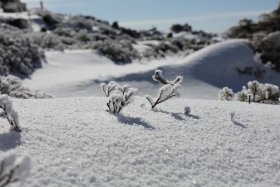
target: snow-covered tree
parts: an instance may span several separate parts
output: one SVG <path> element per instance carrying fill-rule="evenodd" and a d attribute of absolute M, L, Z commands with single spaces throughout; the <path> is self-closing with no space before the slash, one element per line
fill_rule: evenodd
<path fill-rule="evenodd" d="M 224 100 L 229 101 L 233 99 L 234 95 L 234 94 L 233 90 L 227 87 L 223 87 L 225 88 L 222 88 L 222 90 L 220 90 L 219 95 L 218 94 L 220 100 Z"/>
<path fill-rule="evenodd" d="M 18 182 L 25 179 L 28 175 L 30 170 L 31 164 L 30 158 L 27 156 L 21 156 L 17 155 L 14 151 L 10 151 L 0 156 L 0 187 L 5 187 L 13 183 Z"/>
<path fill-rule="evenodd" d="M 151 105 L 152 109 L 154 108 L 159 104 L 178 95 L 177 89 L 181 87 L 181 84 L 183 80 L 183 77 L 181 76 L 177 76 L 173 81 L 165 80 L 162 75 L 163 75 L 163 72 L 160 70 L 155 70 L 155 72 L 153 76 L 152 76 L 154 80 L 159 82 L 163 85 L 159 90 L 159 92 L 157 97 L 154 101 L 153 98 L 151 96 L 147 95 L 146 98 L 149 102 Z"/>
<path fill-rule="evenodd" d="M 109 98 L 109 101 L 107 102 L 108 112 L 115 114 L 121 112 L 123 108 L 127 106 L 134 101 L 134 96 L 137 91 L 137 89 L 133 88 L 128 85 L 121 86 L 116 83 L 117 82 L 112 81 L 107 84 L 106 83 L 102 83 L 101 86 L 102 89 L 105 94 L 105 96 Z"/>
<path fill-rule="evenodd" d="M 8 95 L 5 94 L 0 96 L 0 108 L 2 109 L 2 113 L 1 111 L 0 116 L 7 119 L 11 126 L 11 130 L 12 130 L 16 131 L 21 132 L 21 130 L 19 126 L 19 119 L 18 114 L 14 109 L 12 105 L 12 103 L 8 96 Z"/>

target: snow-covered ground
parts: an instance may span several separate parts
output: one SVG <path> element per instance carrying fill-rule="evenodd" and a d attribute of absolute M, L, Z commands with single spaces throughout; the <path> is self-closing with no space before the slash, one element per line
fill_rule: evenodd
<path fill-rule="evenodd" d="M 145 95 L 147 94 L 156 95 L 158 87 L 151 77 L 157 68 L 164 70 L 164 75 L 169 79 L 173 79 L 176 75 L 180 75 L 184 76 L 183 86 L 181 90 L 181 97 L 190 98 L 217 99 L 217 93 L 223 86 L 228 86 L 234 89 L 234 91 L 239 91 L 249 80 L 257 80 L 263 83 L 270 83 L 280 85 L 280 74 L 274 72 L 260 64 L 254 62 L 254 53 L 244 40 L 231 40 L 209 46 L 186 57 L 179 56 L 158 60 L 153 60 L 148 63 L 134 63 L 127 65 L 116 65 L 108 59 L 99 56 L 96 52 L 90 51 L 47 52 L 46 54 L 48 63 L 44 65 L 42 69 L 37 70 L 30 78 L 24 81 L 24 85 L 32 89 L 38 89 L 44 92 L 51 93 L 58 97 L 79 96 L 100 96 L 102 93 L 99 87 L 100 82 L 114 80 L 123 84 L 127 83 L 139 89 L 139 95 Z M 237 68 L 242 70 L 248 67 L 252 68 L 252 72 L 260 70 L 266 71 L 261 78 L 251 75 L 239 74 Z M 142 43 L 138 45 L 138 50 L 143 50 L 146 44 Z"/>
<path fill-rule="evenodd" d="M 137 97 L 134 103 L 125 108 L 122 115 L 116 116 L 106 112 L 106 98 L 90 97 L 87 98 L 66 98 L 42 100 L 14 100 L 14 106 L 20 115 L 20 122 L 23 132 L 20 134 L 9 131 L 9 125 L 6 121 L 1 119 L 0 132 L 0 152 L 11 150 L 21 153 L 30 155 L 32 162 L 31 175 L 20 185 L 24 187 L 59 186 L 187 186 L 279 186 L 280 170 L 280 136 L 279 119 L 280 107 L 276 105 L 253 104 L 234 102 L 182 99 L 174 99 L 158 106 L 155 111 L 151 111 L 145 98 Z M 184 106 L 190 106 L 192 110 L 191 114 L 187 116 L 183 114 Z M 230 121 L 230 112 L 236 112 L 234 123 Z"/>

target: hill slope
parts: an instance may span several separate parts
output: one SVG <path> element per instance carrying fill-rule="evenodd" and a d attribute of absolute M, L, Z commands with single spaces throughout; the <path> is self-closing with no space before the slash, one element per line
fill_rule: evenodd
<path fill-rule="evenodd" d="M 143 95 L 150 94 L 155 95 L 157 92 L 157 87 L 151 77 L 157 68 L 163 69 L 165 73 L 164 76 L 172 80 L 176 75 L 180 75 L 184 76 L 183 87 L 180 92 L 182 97 L 192 98 L 217 99 L 217 94 L 219 89 L 225 86 L 229 86 L 236 91 L 241 89 L 249 80 L 256 80 L 280 85 L 280 74 L 273 71 L 254 61 L 254 51 L 249 47 L 245 40 L 230 40 L 212 45 L 196 52 L 186 57 L 172 57 L 160 60 L 156 60 L 152 61 L 147 64 L 141 64 L 137 63 L 121 66 L 116 65 L 105 58 L 101 58 L 91 51 L 58 53 L 48 53 L 47 58 L 49 63 L 43 68 L 37 71 L 32 75 L 30 80 L 25 80 L 25 86 L 54 94 L 59 97 L 72 96 L 98 96 L 103 95 L 99 86 L 100 82 L 114 80 L 124 84 L 128 83 L 139 89 L 139 95 Z"/>
<path fill-rule="evenodd" d="M 14 149 L 20 153 L 26 153 L 31 156 L 33 163 L 32 175 L 21 185 L 30 187 L 37 186 L 188 186 L 279 186 L 280 173 L 279 146 L 279 116 L 280 110 L 279 106 L 231 102 L 223 102 L 200 100 L 177 99 L 164 103 L 155 111 L 150 111 L 148 105 L 140 107 L 141 103 L 148 103 L 144 99 L 138 97 L 133 104 L 123 111 L 123 115 L 115 116 L 105 112 L 106 100 L 102 98 L 79 98 L 36 100 L 15 100 L 14 104 L 20 115 L 20 120 L 23 131 L 20 135 L 9 132 L 7 122 L 1 119 L 0 132 L 0 152 Z M 185 116 L 182 112 L 185 106 L 189 106 L 193 109 L 191 115 Z M 235 123 L 231 122 L 229 112 L 236 112 Z"/>

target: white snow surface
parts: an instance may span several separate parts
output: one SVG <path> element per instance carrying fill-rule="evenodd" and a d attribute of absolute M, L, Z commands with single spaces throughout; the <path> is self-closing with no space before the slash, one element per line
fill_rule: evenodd
<path fill-rule="evenodd" d="M 62 186 L 66 187 L 71 186 L 167 186 L 171 187 L 186 186 L 279 186 L 280 170 L 280 136 L 279 105 L 252 104 L 236 102 L 229 102 L 205 100 L 177 99 L 160 104 L 155 111 L 151 111 L 148 103 L 143 97 L 137 97 L 133 103 L 123 110 L 122 115 L 113 115 L 105 111 L 107 98 L 89 97 L 85 98 L 65 98 L 41 100 L 14 100 L 14 105 L 20 115 L 20 121 L 23 133 L 9 132 L 9 124 L 4 120 L 0 119 L 0 154 L 4 151 L 13 150 L 19 154 L 29 154 L 33 164 L 30 176 L 19 185 L 23 187 Z M 186 116 L 183 109 L 187 106 L 191 108 L 191 113 Z M 232 122 L 231 118 L 231 112 L 236 113 Z"/>
<path fill-rule="evenodd" d="M 101 96 L 102 92 L 99 86 L 101 82 L 115 81 L 121 84 L 129 84 L 139 90 L 138 94 L 142 96 L 147 94 L 156 95 L 159 87 L 152 78 L 155 69 L 162 69 L 166 78 L 172 80 L 178 75 L 184 76 L 183 86 L 180 92 L 182 97 L 190 98 L 217 99 L 218 92 L 223 87 L 227 86 L 233 89 L 235 92 L 241 90 L 243 85 L 246 85 L 248 81 L 257 80 L 262 83 L 271 83 L 280 86 L 280 74 L 273 71 L 254 61 L 254 51 L 247 45 L 247 41 L 243 40 L 231 40 L 215 44 L 198 51 L 186 57 L 180 56 L 170 57 L 160 60 L 156 59 L 144 64 L 137 62 L 126 65 L 116 65 L 105 57 L 100 57 L 95 51 L 77 51 L 55 52 L 46 52 L 48 64 L 45 64 L 42 69 L 36 70 L 32 76 L 24 81 L 24 85 L 32 89 L 38 89 L 44 92 L 53 94 L 58 97 L 67 97 L 71 96 L 75 97 L 86 96 Z M 249 66 L 253 71 L 260 70 L 266 71 L 260 79 L 253 74 L 251 75 L 239 74 L 237 68 L 243 69 Z M 139 50 L 143 50 L 143 46 L 139 46 Z"/>

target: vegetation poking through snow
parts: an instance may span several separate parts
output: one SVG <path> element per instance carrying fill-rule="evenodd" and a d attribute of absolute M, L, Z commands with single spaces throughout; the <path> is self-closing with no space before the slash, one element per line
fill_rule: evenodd
<path fill-rule="evenodd" d="M 34 98 L 37 99 L 47 98 L 51 98 L 53 96 L 37 91 L 32 91 L 29 89 L 22 86 L 22 83 L 20 79 L 16 77 L 12 76 L 4 77 L 0 76 L 0 94 L 6 94 L 12 97 L 24 99 Z"/>
<path fill-rule="evenodd" d="M 108 110 L 107 111 L 113 114 L 115 114 L 120 113 L 123 109 L 123 108 L 127 106 L 134 101 L 134 96 L 137 91 L 137 89 L 133 88 L 128 85 L 121 86 L 116 83 L 113 81 L 112 81 L 107 84 L 102 82 L 101 87 L 105 95 L 105 96 L 109 98 L 109 100 L 107 103 Z"/>
<path fill-rule="evenodd" d="M 0 96 L 0 108 L 2 109 L 2 113 L 1 111 L 0 116 L 7 119 L 11 126 L 11 130 L 12 130 L 16 131 L 21 132 L 19 125 L 19 121 L 18 114 L 14 109 L 11 101 L 8 96 L 8 95 L 5 94 Z"/>
<path fill-rule="evenodd" d="M 11 73 L 16 74 L 30 75 L 36 68 L 41 67 L 41 63 L 44 58 L 44 53 L 27 37 L 20 32 L 12 32 L 0 29 L 1 33 L 0 34 L 0 75 L 7 75 Z"/>
<path fill-rule="evenodd" d="M 30 168 L 30 158 L 27 156 L 21 156 L 17 155 L 14 151 L 10 151 L 0 156 L 0 187 L 5 187 L 12 184 L 13 183 L 20 182 L 18 181 L 23 180 L 28 176 Z"/>
<path fill-rule="evenodd" d="M 163 85 L 159 90 L 159 92 L 157 98 L 154 100 L 151 96 L 147 95 L 146 98 L 149 102 L 151 105 L 152 109 L 156 107 L 156 105 L 157 105 L 174 97 L 178 95 L 177 89 L 180 87 L 183 80 L 183 77 L 181 76 L 177 76 L 173 81 L 165 80 L 162 75 L 163 75 L 163 72 L 160 70 L 155 70 L 155 72 L 153 76 L 152 77 L 154 80 L 159 82 Z"/>
<path fill-rule="evenodd" d="M 229 101 L 233 99 L 234 95 L 234 94 L 233 90 L 227 87 L 223 87 L 225 88 L 222 88 L 222 91 L 221 89 L 218 95 L 220 100 L 225 100 Z"/>
<path fill-rule="evenodd" d="M 243 19 L 239 21 L 239 24 L 229 29 L 227 33 L 228 37 L 233 38 L 241 38 L 250 39 L 252 46 L 257 52 L 261 54 L 260 58 L 262 59 L 262 62 L 276 70 L 280 72 L 280 47 L 279 43 L 280 35 L 280 3 L 276 10 L 269 13 L 265 13 L 259 16 L 259 21 L 255 22 L 249 19 Z"/>
<path fill-rule="evenodd" d="M 235 99 L 236 101 L 247 102 L 265 103 L 272 104 L 279 104 L 280 100 L 279 102 L 280 94 L 279 87 L 275 85 L 266 83 L 264 84 L 260 83 L 257 81 L 250 81 L 247 83 L 247 87 L 243 86 L 242 90 L 239 92 L 235 94 L 233 92 L 231 88 L 225 87 L 219 92 L 219 96 L 220 100 L 225 100 L 229 101 Z"/>

